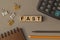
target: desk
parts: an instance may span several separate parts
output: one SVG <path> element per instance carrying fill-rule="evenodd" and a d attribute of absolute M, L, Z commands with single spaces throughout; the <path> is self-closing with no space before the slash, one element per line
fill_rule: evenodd
<path fill-rule="evenodd" d="M 46 34 L 42 33 L 32 33 L 33 30 L 60 30 L 60 21 L 56 19 L 50 17 L 44 14 L 42 14 L 42 13 L 37 11 L 37 5 L 39 0 L 18 0 L 20 1 L 16 0 L 0 0 L 0 8 L 4 8 L 9 11 L 11 12 L 15 12 L 13 10 L 13 6 L 15 2 L 20 5 L 21 5 L 21 6 L 20 10 L 16 11 L 15 14 L 16 12 L 16 17 L 14 19 L 15 23 L 11 26 L 8 25 L 8 21 L 10 18 L 9 19 L 10 14 L 5 16 L 4 18 L 1 14 L 1 9 L 0 12 L 0 34 L 10 30 L 16 27 L 20 27 L 23 28 L 25 35 L 27 39 L 28 40 L 45 40 L 45 39 L 31 39 L 26 36 L 31 35 L 60 35 L 59 33 L 55 34 L 57 33 L 53 34 L 52 33 L 50 34 L 44 33 Z M 44 17 L 44 21 L 42 23 L 38 22 L 20 22 L 19 20 L 19 16 L 23 16 L 24 15 L 29 15 L 27 16 L 34 15 L 32 16 L 38 15 L 36 16 L 43 15 Z M 47 38 L 46 40 L 49 40 Z M 49 39 L 51 40 L 52 40 L 54 39 Z M 55 40 L 56 40 L 56 39 L 55 38 Z"/>

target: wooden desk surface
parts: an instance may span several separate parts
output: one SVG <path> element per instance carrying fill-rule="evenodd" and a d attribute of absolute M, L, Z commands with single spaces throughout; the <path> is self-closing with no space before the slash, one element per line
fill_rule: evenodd
<path fill-rule="evenodd" d="M 8 21 L 10 18 L 9 19 L 10 14 L 3 17 L 1 14 L 1 9 L 0 12 L 0 34 L 12 29 L 16 27 L 20 27 L 23 28 L 25 33 L 27 40 L 48 40 L 48 39 L 31 39 L 26 36 L 30 35 L 60 35 L 59 33 L 55 34 L 57 33 L 53 34 L 52 33 L 50 34 L 44 33 L 46 34 L 42 33 L 32 33 L 33 30 L 60 30 L 60 21 L 50 17 L 41 13 L 37 11 L 37 5 L 39 0 L 0 0 L 0 9 L 3 8 L 4 8 L 10 12 L 14 12 L 13 9 L 14 3 L 16 3 L 20 5 L 21 5 L 21 6 L 20 10 L 16 11 L 15 14 L 16 12 L 16 17 L 14 19 L 15 23 L 11 26 L 8 25 Z M 44 17 L 44 21 L 42 23 L 38 22 L 25 22 L 23 23 L 19 21 L 19 16 L 23 16 L 24 15 L 28 15 L 28 16 L 32 15 L 33 16 L 38 15 L 36 16 L 43 15 Z M 50 39 L 49 40 L 53 40 L 54 39 Z M 56 39 L 55 38 L 55 40 L 56 40 Z"/>

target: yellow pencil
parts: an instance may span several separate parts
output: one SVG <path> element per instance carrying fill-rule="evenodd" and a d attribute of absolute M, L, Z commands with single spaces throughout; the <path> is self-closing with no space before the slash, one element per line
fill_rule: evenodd
<path fill-rule="evenodd" d="M 27 37 L 32 38 L 41 38 L 48 39 L 46 38 L 51 39 L 60 39 L 60 36 L 41 36 L 31 35 Z"/>

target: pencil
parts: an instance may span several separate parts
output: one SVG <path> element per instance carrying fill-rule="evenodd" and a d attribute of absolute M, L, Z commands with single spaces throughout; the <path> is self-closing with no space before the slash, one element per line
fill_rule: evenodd
<path fill-rule="evenodd" d="M 41 36 L 31 35 L 27 37 L 31 38 L 35 38 L 46 39 L 60 39 L 60 36 Z"/>
<path fill-rule="evenodd" d="M 60 31 L 33 31 L 31 32 L 38 33 L 60 33 Z"/>

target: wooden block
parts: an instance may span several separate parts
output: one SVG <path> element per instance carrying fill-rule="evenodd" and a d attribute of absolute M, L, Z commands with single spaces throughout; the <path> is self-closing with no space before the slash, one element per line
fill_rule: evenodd
<path fill-rule="evenodd" d="M 20 21 L 25 21 L 26 17 L 24 16 L 20 16 Z"/>
<path fill-rule="evenodd" d="M 38 21 L 42 22 L 43 21 L 43 17 L 42 16 L 38 16 Z"/>
<path fill-rule="evenodd" d="M 42 22 L 42 16 L 20 16 L 20 22 Z"/>
<path fill-rule="evenodd" d="M 15 11 L 19 9 L 20 9 L 20 5 L 15 4 L 13 8 Z"/>
<path fill-rule="evenodd" d="M 10 19 L 8 22 L 8 26 L 9 24 L 10 26 L 14 24 L 14 20 Z"/>
<path fill-rule="evenodd" d="M 24 16 L 26 17 L 25 21 L 31 21 L 31 17 L 30 19 L 31 16 Z"/>

